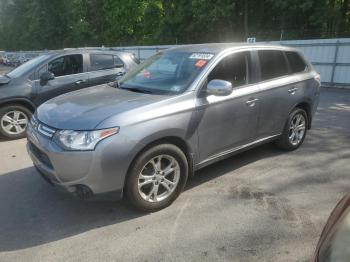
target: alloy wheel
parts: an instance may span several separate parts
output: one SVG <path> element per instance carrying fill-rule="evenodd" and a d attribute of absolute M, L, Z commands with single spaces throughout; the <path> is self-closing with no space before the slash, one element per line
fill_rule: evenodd
<path fill-rule="evenodd" d="M 155 157 L 154 157 L 149 161 L 144 166 L 139 174 L 138 179 L 138 189 L 139 193 L 143 199 L 149 202 L 159 202 L 164 200 L 170 196 L 176 189 L 180 179 L 180 167 L 178 161 L 173 157 L 169 155 L 160 155 Z"/>
<path fill-rule="evenodd" d="M 303 114 L 296 114 L 290 123 L 289 136 L 288 135 L 290 143 L 294 146 L 298 145 L 302 140 L 304 136 L 306 129 L 306 120 Z"/>
<path fill-rule="evenodd" d="M 11 135 L 16 135 L 20 134 L 24 132 L 27 126 L 28 122 L 28 118 L 26 114 L 22 112 L 17 110 L 13 110 L 8 112 L 2 116 L 1 121 L 1 128 L 7 133 Z"/>

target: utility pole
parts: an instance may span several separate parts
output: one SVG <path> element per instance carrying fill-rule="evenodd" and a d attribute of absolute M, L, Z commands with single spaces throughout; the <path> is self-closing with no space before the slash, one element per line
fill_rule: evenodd
<path fill-rule="evenodd" d="M 245 39 L 247 39 L 249 35 L 248 17 L 249 8 L 248 3 L 249 0 L 245 0 L 244 3 L 244 29 Z"/>
<path fill-rule="evenodd" d="M 284 31 L 285 30 L 281 29 L 280 40 L 281 42 L 283 39 L 283 37 Z"/>

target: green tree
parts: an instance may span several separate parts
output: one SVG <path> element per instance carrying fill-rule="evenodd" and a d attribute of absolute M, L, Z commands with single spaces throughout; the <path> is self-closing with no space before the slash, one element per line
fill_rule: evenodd
<path fill-rule="evenodd" d="M 209 42 L 245 41 L 248 36 L 255 36 L 259 40 L 300 39 L 335 37 L 345 37 L 350 35 L 350 0 L 197 0 L 50 0 L 0 0 L 0 49 L 14 50 L 37 49 L 54 49 L 66 47 L 91 46 L 119 46 L 126 45 L 179 44 Z"/>

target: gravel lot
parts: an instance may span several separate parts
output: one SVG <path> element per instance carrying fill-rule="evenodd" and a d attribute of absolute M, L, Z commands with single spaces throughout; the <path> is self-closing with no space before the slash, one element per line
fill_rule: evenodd
<path fill-rule="evenodd" d="M 280 152 L 270 144 L 251 150 L 208 167 L 198 172 L 194 178 L 190 180 L 185 191 L 173 205 L 166 209 L 156 213 L 148 214 L 140 213 L 128 207 L 126 202 L 108 202 L 78 201 L 55 191 L 37 174 L 25 150 L 25 140 L 9 141 L 0 141 L 0 261 L 190 261 L 309 261 L 311 257 L 323 226 L 331 210 L 350 187 L 350 90 L 333 90 L 324 88 L 322 92 L 321 100 L 312 130 L 308 134 L 304 144 L 299 150 L 289 153 Z"/>

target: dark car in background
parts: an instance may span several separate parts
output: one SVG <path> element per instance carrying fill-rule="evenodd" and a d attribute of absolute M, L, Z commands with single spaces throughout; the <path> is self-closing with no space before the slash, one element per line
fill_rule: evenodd
<path fill-rule="evenodd" d="M 26 128 L 29 120 L 36 107 L 48 100 L 62 94 L 91 86 L 102 84 L 114 81 L 119 76 L 124 75 L 127 71 L 138 63 L 132 54 L 110 50 L 73 49 L 60 51 L 50 52 L 37 57 L 25 63 L 3 76 L 0 76 L 0 134 L 7 138 L 14 139 L 24 137 Z"/>

